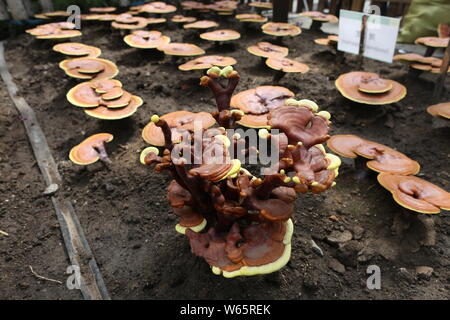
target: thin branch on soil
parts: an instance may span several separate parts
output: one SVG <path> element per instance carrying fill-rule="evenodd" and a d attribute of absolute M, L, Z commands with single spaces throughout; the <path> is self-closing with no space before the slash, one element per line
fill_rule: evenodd
<path fill-rule="evenodd" d="M 41 276 L 36 273 L 35 272 L 30 264 L 29 267 L 33 275 L 38 278 L 44 280 L 57 283 L 59 284 L 63 284 L 62 283 L 61 281 L 48 278 Z"/>
<path fill-rule="evenodd" d="M 5 236 L 9 236 L 9 234 L 7 232 L 0 230 L 0 234 Z"/>

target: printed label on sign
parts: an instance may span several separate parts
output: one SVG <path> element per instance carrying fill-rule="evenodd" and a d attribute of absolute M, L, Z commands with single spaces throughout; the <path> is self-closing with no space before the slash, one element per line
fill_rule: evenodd
<path fill-rule="evenodd" d="M 362 14 L 358 12 L 351 11 L 345 10 L 340 10 L 339 25 L 339 35 L 338 50 L 346 52 L 353 54 L 359 54 L 360 44 L 360 36 L 361 28 Z"/>
<path fill-rule="evenodd" d="M 354 11 L 340 10 L 339 37 L 338 50 L 354 54 L 359 54 L 362 18 L 364 15 L 368 16 L 366 26 L 364 48 L 363 55 L 368 58 L 385 62 L 391 63 L 395 52 L 395 48 L 400 24 L 400 19 L 381 16 L 379 15 L 370 15 Z"/>

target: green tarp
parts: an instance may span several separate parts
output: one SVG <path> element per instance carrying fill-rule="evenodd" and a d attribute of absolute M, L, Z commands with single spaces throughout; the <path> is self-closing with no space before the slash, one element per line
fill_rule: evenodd
<path fill-rule="evenodd" d="M 404 19 L 400 35 L 399 34 L 398 42 L 413 43 L 418 37 L 431 36 L 437 36 L 437 27 L 439 23 L 450 24 L 450 0 L 413 0 L 408 12 Z"/>

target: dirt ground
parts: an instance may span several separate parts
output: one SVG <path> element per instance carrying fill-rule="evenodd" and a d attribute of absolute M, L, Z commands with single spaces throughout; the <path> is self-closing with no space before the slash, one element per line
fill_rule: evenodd
<path fill-rule="evenodd" d="M 356 178 L 352 162 L 345 162 L 341 168 L 336 187 L 320 195 L 300 195 L 296 203 L 295 223 L 291 261 L 281 271 L 265 276 L 227 279 L 213 275 L 205 261 L 192 255 L 187 240 L 175 232 L 176 219 L 164 197 L 169 178 L 139 164 L 139 153 L 146 145 L 140 133 L 153 114 L 162 114 L 177 110 L 214 111 L 214 102 L 209 91 L 198 86 L 199 73 L 179 72 L 169 58 L 126 46 L 118 33 L 103 25 L 84 25 L 81 42 L 102 48 L 102 57 L 116 62 L 120 69 L 119 79 L 128 91 L 143 98 L 146 103 L 130 119 L 108 122 L 91 118 L 67 101 L 65 95 L 78 82 L 66 76 L 57 64 L 65 57 L 51 51 L 50 43 L 37 41 L 24 33 L 7 44 L 6 60 L 22 95 L 36 112 L 64 180 L 63 193 L 71 199 L 96 258 L 112 299 L 448 299 L 450 295 L 450 215 L 445 212 L 435 217 L 437 242 L 433 247 L 420 246 L 424 233 L 418 223 L 397 235 L 391 229 L 394 217 L 402 211 L 387 191 L 378 185 L 374 175 L 361 179 Z M 408 89 L 408 97 L 393 106 L 373 107 L 355 104 L 342 97 L 333 85 L 337 75 L 356 69 L 355 57 L 348 56 L 346 62 L 339 64 L 329 49 L 312 43 L 320 34 L 305 30 L 301 36 L 284 41 L 290 48 L 289 56 L 308 64 L 312 70 L 305 75 L 287 75 L 279 84 L 297 93 L 297 97 L 315 100 L 322 109 L 332 113 L 331 134 L 352 133 L 394 147 L 421 163 L 420 176 L 450 191 L 450 128 L 432 129 L 432 118 L 424 110 L 431 103 L 434 75 L 425 74 L 416 79 L 407 76 L 407 67 L 399 63 L 388 64 L 365 60 L 364 69 L 404 83 Z M 0 229 L 9 233 L 8 237 L 0 235 L 0 299 L 82 299 L 80 292 L 65 289 L 65 272 L 69 263 L 50 199 L 41 196 L 45 187 L 35 162 L 20 119 L 11 102 L 2 83 L 0 90 Z M 270 38 L 257 31 L 241 30 L 242 38 L 233 46 L 218 47 L 199 39 L 195 32 L 179 30 L 172 26 L 155 27 L 171 37 L 173 42 L 193 42 L 206 49 L 207 54 L 222 53 L 236 58 L 242 79 L 236 91 L 271 83 L 273 72 L 245 50 L 248 45 Z M 81 167 L 68 162 L 68 151 L 87 136 L 99 132 L 111 132 L 115 138 L 107 147 L 113 163 L 109 170 L 100 165 Z M 366 289 L 367 268 L 370 264 L 381 267 L 381 290 Z M 339 245 L 327 239 L 332 234 L 343 235 L 349 232 L 352 236 Z M 416 275 L 417 266 L 428 266 L 434 269 L 431 277 Z M 38 275 L 60 280 L 63 284 L 41 280 L 31 274 L 30 265 Z M 233 21 L 220 23 L 222 27 L 241 28 Z M 323 251 L 323 257 L 311 246 L 311 238 Z M 450 95 L 447 90 L 442 101 L 450 101 Z"/>

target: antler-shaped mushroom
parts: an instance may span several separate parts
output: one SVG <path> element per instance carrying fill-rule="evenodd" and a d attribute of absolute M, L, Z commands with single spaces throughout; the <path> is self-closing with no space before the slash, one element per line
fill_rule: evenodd
<path fill-rule="evenodd" d="M 234 70 L 232 66 L 227 66 L 221 70 L 219 67 L 210 68 L 207 72 L 207 76 L 203 76 L 200 81 L 200 85 L 209 87 L 214 94 L 218 110 L 218 112 L 212 114 L 219 124 L 225 128 L 229 128 L 237 121 L 239 121 L 243 113 L 236 110 L 234 111 L 230 111 L 230 104 L 231 98 L 236 87 L 240 80 L 240 76 L 238 72 Z M 219 79 L 222 76 L 228 79 L 228 83 L 226 87 L 224 87 L 220 84 Z"/>

